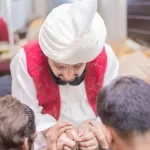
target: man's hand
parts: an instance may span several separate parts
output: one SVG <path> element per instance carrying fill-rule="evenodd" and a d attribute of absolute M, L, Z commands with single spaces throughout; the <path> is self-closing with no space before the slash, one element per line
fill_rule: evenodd
<path fill-rule="evenodd" d="M 66 134 L 64 132 L 59 138 L 57 142 L 57 150 L 73 150 L 76 146 L 76 142 L 68 138 Z"/>
<path fill-rule="evenodd" d="M 109 147 L 108 143 L 107 142 L 106 135 L 105 137 L 105 132 L 102 122 L 97 123 L 97 122 L 92 121 L 88 123 L 92 124 L 91 125 L 91 132 L 94 134 L 98 141 L 100 148 L 104 149 L 108 149 Z"/>
<path fill-rule="evenodd" d="M 77 142 L 81 141 L 79 142 L 83 141 L 82 140 L 78 135 L 76 131 L 74 130 L 76 129 L 71 129 L 73 130 L 68 130 L 60 136 L 57 142 L 57 149 L 60 150 L 76 150 L 77 144 Z"/>
<path fill-rule="evenodd" d="M 47 145 L 45 149 L 43 150 L 58 150 L 57 147 L 57 141 L 60 136 L 65 132 L 68 130 L 71 130 L 72 128 L 72 124 L 70 122 L 66 121 L 61 121 L 63 122 L 59 122 L 55 125 L 50 128 L 47 133 L 46 136 Z"/>
<path fill-rule="evenodd" d="M 79 128 L 79 133 L 77 134 L 81 137 L 82 141 L 83 142 L 79 142 L 79 149 L 82 150 L 88 150 L 86 149 L 93 150 L 97 150 L 99 149 L 99 145 L 97 139 L 96 140 L 95 136 L 91 131 L 91 125 L 87 123 L 86 123 Z"/>
<path fill-rule="evenodd" d="M 72 130 L 68 130 L 65 132 L 68 138 L 75 141 L 76 142 L 81 142 L 82 140 L 79 135 L 78 135 L 76 130 L 74 129 L 70 129 Z"/>

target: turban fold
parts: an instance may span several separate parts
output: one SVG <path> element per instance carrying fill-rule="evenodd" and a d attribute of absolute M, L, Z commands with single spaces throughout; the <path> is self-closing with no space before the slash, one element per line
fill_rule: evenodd
<path fill-rule="evenodd" d="M 86 63 L 91 61 L 95 59 L 100 53 L 103 48 L 106 38 L 106 29 L 103 20 L 97 12 L 97 0 L 78 0 L 73 3 L 65 4 L 59 6 L 53 9 L 47 17 L 40 30 L 39 37 L 39 43 L 42 50 L 46 56 L 57 62 L 63 63 L 66 64 L 71 64 Z"/>

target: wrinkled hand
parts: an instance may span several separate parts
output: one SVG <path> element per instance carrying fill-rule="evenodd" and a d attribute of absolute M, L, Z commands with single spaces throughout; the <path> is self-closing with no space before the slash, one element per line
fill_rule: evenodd
<path fill-rule="evenodd" d="M 96 123 L 98 122 L 92 121 L 88 123 L 92 124 L 91 125 L 91 132 L 94 134 L 98 141 L 100 148 L 104 149 L 108 149 L 109 147 L 105 134 L 104 126 L 103 126 L 102 122 Z"/>
<path fill-rule="evenodd" d="M 78 136 L 76 131 L 74 130 L 76 129 L 71 129 L 73 130 L 68 130 L 60 136 L 57 142 L 57 149 L 60 150 L 76 150 L 77 144 L 77 142 L 81 141 L 82 139 Z"/>
<path fill-rule="evenodd" d="M 68 130 L 71 130 L 72 128 L 72 124 L 70 122 L 66 121 L 61 121 L 63 122 L 59 122 L 55 125 L 50 128 L 46 135 L 46 139 L 47 145 L 45 149 L 43 150 L 57 150 L 57 141 L 62 134 Z"/>
<path fill-rule="evenodd" d="M 79 129 L 78 135 L 81 137 L 82 141 L 83 142 L 79 142 L 79 149 L 82 150 L 88 150 L 86 149 L 91 150 L 97 150 L 99 149 L 99 145 L 97 140 L 95 136 L 91 131 L 91 125 L 87 123 L 86 123 L 82 125 Z"/>

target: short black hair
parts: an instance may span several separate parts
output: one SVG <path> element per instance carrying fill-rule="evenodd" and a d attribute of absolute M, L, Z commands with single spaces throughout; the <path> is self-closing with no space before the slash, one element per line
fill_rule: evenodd
<path fill-rule="evenodd" d="M 114 80 L 100 91 L 97 97 L 97 112 L 100 117 L 102 121 L 105 125 L 113 128 L 120 133 L 131 133 L 135 132 L 144 133 L 150 130 L 150 85 L 144 81 L 138 78 L 132 76 L 128 77 L 123 76 L 125 77 L 119 77 Z"/>

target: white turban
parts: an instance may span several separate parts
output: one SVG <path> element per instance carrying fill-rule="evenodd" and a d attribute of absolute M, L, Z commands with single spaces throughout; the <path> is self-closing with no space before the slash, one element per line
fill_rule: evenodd
<path fill-rule="evenodd" d="M 67 4 L 62 5 L 53 9 L 51 13 L 48 16 L 42 26 L 39 35 L 39 43 L 42 50 L 46 56 L 57 62 L 63 63 L 66 64 L 71 64 L 86 63 L 91 61 L 95 59 L 100 53 L 101 52 L 105 42 L 106 38 L 106 29 L 103 20 L 96 11 L 97 11 L 97 0 L 81 0 L 73 3 Z"/>

